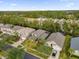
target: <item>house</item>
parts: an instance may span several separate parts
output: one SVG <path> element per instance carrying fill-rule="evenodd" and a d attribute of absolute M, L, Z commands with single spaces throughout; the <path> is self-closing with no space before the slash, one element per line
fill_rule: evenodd
<path fill-rule="evenodd" d="M 31 33 L 35 31 L 35 29 L 29 28 L 28 27 L 20 29 L 17 31 L 21 39 L 25 39 L 28 38 Z"/>
<path fill-rule="evenodd" d="M 17 32 L 18 37 L 19 35 L 18 31 L 21 29 L 24 29 L 24 27 L 20 26 L 14 26 L 12 29 L 14 32 L 15 35 Z"/>
<path fill-rule="evenodd" d="M 47 40 L 46 44 L 52 48 L 52 56 L 56 57 L 55 58 L 55 59 L 59 59 L 60 52 L 62 49 L 64 45 L 65 37 L 62 33 L 58 32 L 54 33 L 52 33 L 47 39 Z"/>
<path fill-rule="evenodd" d="M 3 33 L 12 34 L 13 32 L 12 28 L 14 26 L 10 24 L 5 24 L 4 26 L 4 24 L 0 26 L 0 29 Z"/>
<path fill-rule="evenodd" d="M 25 28 L 21 26 L 15 26 L 11 29 L 17 32 L 19 30 Z"/>
<path fill-rule="evenodd" d="M 50 32 L 46 31 L 46 32 L 42 34 L 39 38 L 40 39 L 47 39 L 48 35 L 49 37 Z"/>
<path fill-rule="evenodd" d="M 58 32 L 54 33 L 53 33 L 47 38 L 47 42 L 45 43 L 49 44 L 47 45 L 53 48 L 55 50 L 61 51 L 64 45 L 65 37 L 62 33 Z"/>
<path fill-rule="evenodd" d="M 5 25 L 1 23 L 0 23 L 0 30 L 1 32 L 1 28 Z"/>
<path fill-rule="evenodd" d="M 71 41 L 71 49 L 75 50 L 74 51 L 74 55 L 75 55 L 79 56 L 79 37 L 74 37 L 76 38 L 72 38 Z"/>
<path fill-rule="evenodd" d="M 47 31 L 39 29 L 35 31 L 30 35 L 30 39 L 39 39 L 39 37 Z"/>

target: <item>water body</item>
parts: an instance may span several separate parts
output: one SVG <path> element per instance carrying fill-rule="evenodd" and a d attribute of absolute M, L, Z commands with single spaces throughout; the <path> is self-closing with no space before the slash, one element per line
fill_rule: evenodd
<path fill-rule="evenodd" d="M 76 49 L 74 50 L 79 50 L 79 37 L 74 37 L 76 38 L 72 38 L 71 41 L 71 48 Z"/>
<path fill-rule="evenodd" d="M 30 54 L 26 53 L 25 54 L 24 59 L 41 59 L 39 58 L 38 58 Z"/>

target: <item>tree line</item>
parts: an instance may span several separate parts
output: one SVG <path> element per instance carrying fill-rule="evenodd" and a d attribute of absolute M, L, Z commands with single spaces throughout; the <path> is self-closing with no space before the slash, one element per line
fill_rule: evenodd
<path fill-rule="evenodd" d="M 5 11 L 7 12 L 0 12 L 0 23 L 9 24 L 18 25 L 22 26 L 29 27 L 37 29 L 42 29 L 52 32 L 63 32 L 63 33 L 75 36 L 78 36 L 79 34 L 79 24 L 75 23 L 71 23 L 73 24 L 65 22 L 63 24 L 56 22 L 55 22 L 52 20 L 58 19 L 58 20 L 62 19 L 69 20 L 71 19 L 77 21 L 75 20 L 79 20 L 77 19 L 79 14 L 78 13 L 79 11 L 71 11 L 73 12 L 67 11 L 35 11 L 21 12 L 20 11 L 18 12 L 19 11 L 13 12 L 9 11 L 11 12 Z M 43 21 L 42 20 L 38 21 L 39 20 L 28 21 L 32 19 L 27 20 L 29 19 L 26 18 L 38 18 L 41 17 L 43 18 L 41 19 L 46 18 L 48 19 Z M 62 31 L 61 26 L 62 25 L 64 31 Z"/>

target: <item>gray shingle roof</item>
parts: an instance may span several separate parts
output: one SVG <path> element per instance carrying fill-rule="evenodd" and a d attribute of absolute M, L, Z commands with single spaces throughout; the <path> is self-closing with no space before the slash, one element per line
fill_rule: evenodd
<path fill-rule="evenodd" d="M 21 35 L 19 36 L 26 37 L 27 38 L 31 33 L 35 31 L 35 29 L 26 27 L 27 28 L 25 28 L 18 30 L 18 33 Z"/>
<path fill-rule="evenodd" d="M 12 28 L 13 25 L 9 24 L 5 24 L 4 26 L 4 24 L 0 24 L 0 28 Z"/>
<path fill-rule="evenodd" d="M 14 25 L 13 30 L 19 30 L 25 28 L 20 26 L 19 26 L 15 26 Z"/>
<path fill-rule="evenodd" d="M 62 33 L 58 32 L 54 33 L 53 33 L 48 37 L 47 41 L 53 41 L 59 46 L 62 48 L 64 44 L 65 38 L 65 37 Z"/>
<path fill-rule="evenodd" d="M 5 24 L 0 23 L 0 26 L 3 26 Z"/>
<path fill-rule="evenodd" d="M 40 29 L 35 31 L 32 33 L 32 38 L 36 39 L 40 37 L 40 36 L 47 31 L 43 30 Z"/>
<path fill-rule="evenodd" d="M 6 24 L 5 23 L 4 28 L 12 28 L 14 26 L 11 24 Z"/>
<path fill-rule="evenodd" d="M 46 32 L 40 36 L 39 39 L 46 39 L 48 37 L 49 33 L 50 32 Z"/>

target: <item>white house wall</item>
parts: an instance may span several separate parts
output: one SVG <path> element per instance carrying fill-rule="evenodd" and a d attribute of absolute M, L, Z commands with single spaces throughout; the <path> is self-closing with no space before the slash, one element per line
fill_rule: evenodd
<path fill-rule="evenodd" d="M 51 43 L 52 44 L 52 48 L 58 51 L 61 51 L 62 49 L 62 48 L 58 46 L 55 42 L 51 41 L 45 43 L 47 44 L 47 45 L 51 47 Z"/>

